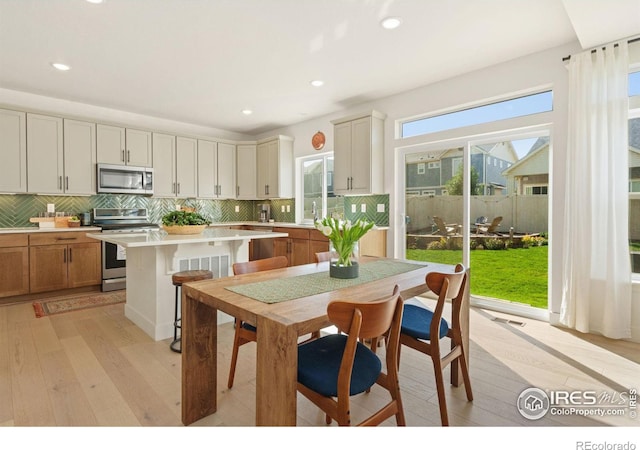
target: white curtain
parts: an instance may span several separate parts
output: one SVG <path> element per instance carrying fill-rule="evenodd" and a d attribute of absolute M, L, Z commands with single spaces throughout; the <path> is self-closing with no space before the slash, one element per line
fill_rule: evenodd
<path fill-rule="evenodd" d="M 569 106 L 564 233 L 563 252 L 564 271 L 563 292 L 560 320 L 561 324 L 579 331 L 595 333 L 617 339 L 630 337 L 631 297 L 631 272 L 628 239 L 628 72 L 629 74 L 627 41 L 571 56 L 569 66 Z"/>

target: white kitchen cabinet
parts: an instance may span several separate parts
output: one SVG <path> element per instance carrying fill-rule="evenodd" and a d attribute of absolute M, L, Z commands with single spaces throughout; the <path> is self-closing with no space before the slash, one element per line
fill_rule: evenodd
<path fill-rule="evenodd" d="M 236 186 L 236 198 L 249 200 L 256 199 L 257 174 L 256 169 L 256 144 L 238 144 L 236 150 Z"/>
<path fill-rule="evenodd" d="M 154 196 L 159 197 L 176 197 L 176 136 L 158 133 L 153 133 L 152 137 L 154 180 Z"/>
<path fill-rule="evenodd" d="M 198 148 L 196 139 L 177 136 L 176 141 L 176 196 L 180 198 L 192 198 L 197 197 L 198 178 Z"/>
<path fill-rule="evenodd" d="M 153 167 L 152 150 L 152 136 L 151 132 L 101 124 L 97 124 L 97 158 L 99 163 L 127 165 L 145 167 Z"/>
<path fill-rule="evenodd" d="M 95 123 L 63 119 L 57 117 L 34 114 L 27 114 L 27 146 L 28 192 L 46 194 L 58 194 L 91 195 L 96 193 L 96 139 Z"/>
<path fill-rule="evenodd" d="M 334 127 L 334 193 L 344 195 L 383 194 L 383 169 L 384 123 L 385 115 L 376 111 L 344 118 L 333 121 Z"/>
<path fill-rule="evenodd" d="M 202 140 L 198 140 L 198 198 L 214 198 L 218 199 L 227 198 L 235 198 L 235 164 L 236 146 L 232 144 Z"/>
<path fill-rule="evenodd" d="M 0 109 L 0 149 L 2 149 L 2 156 L 3 162 L 0 166 L 0 192 L 19 193 L 23 193 L 27 191 L 27 158 L 26 135 L 26 113 L 17 111 Z"/>
<path fill-rule="evenodd" d="M 285 136 L 279 136 L 259 141 L 258 140 L 256 162 L 257 160 L 257 198 L 289 198 L 293 197 L 293 138 Z"/>
<path fill-rule="evenodd" d="M 154 178 L 154 197 L 174 197 L 179 198 L 196 197 L 197 169 L 197 141 L 194 139 L 158 133 L 153 133 L 152 140 L 153 144 Z"/>
<path fill-rule="evenodd" d="M 97 160 L 96 147 L 96 123 L 65 119 L 63 120 L 64 129 L 64 193 L 78 195 L 91 195 L 96 194 L 96 164 Z"/>

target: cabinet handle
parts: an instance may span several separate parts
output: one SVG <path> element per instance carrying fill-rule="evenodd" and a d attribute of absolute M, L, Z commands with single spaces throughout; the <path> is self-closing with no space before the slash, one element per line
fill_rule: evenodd
<path fill-rule="evenodd" d="M 62 176 L 59 176 L 58 179 L 58 189 L 61 190 L 62 190 Z"/>
<path fill-rule="evenodd" d="M 63 262 L 66 263 L 67 261 L 67 251 L 65 248 L 63 251 Z"/>
<path fill-rule="evenodd" d="M 65 178 L 65 184 L 66 182 L 65 189 L 66 190 L 70 189 L 69 188 L 69 178 L 67 175 Z"/>
<path fill-rule="evenodd" d="M 125 162 L 125 149 L 122 149 L 122 156 L 121 158 L 122 162 Z"/>
<path fill-rule="evenodd" d="M 73 241 L 77 239 L 76 237 L 70 237 L 62 238 L 64 237 L 59 237 L 55 239 L 58 241 Z"/>
<path fill-rule="evenodd" d="M 180 184 L 178 181 L 177 186 L 177 194 L 181 193 L 180 192 Z"/>
<path fill-rule="evenodd" d="M 176 192 L 176 184 L 174 181 L 172 184 L 172 193 L 175 194 Z"/>
<path fill-rule="evenodd" d="M 222 190 L 221 185 L 218 185 L 218 195 L 221 196 L 222 194 Z"/>
<path fill-rule="evenodd" d="M 72 263 L 72 250 L 71 248 L 67 249 L 69 250 L 69 263 Z"/>
<path fill-rule="evenodd" d="M 130 161 L 130 150 L 127 150 L 127 158 L 126 162 L 129 163 Z"/>
<path fill-rule="evenodd" d="M 236 194 L 237 198 L 239 196 L 239 192 L 240 188 L 238 184 L 236 187 Z"/>

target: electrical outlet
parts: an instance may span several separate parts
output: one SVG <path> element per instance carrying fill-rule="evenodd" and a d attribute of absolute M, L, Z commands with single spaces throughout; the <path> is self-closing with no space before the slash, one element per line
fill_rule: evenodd
<path fill-rule="evenodd" d="M 291 205 L 286 205 L 286 212 L 289 213 L 291 212 Z"/>
<path fill-rule="evenodd" d="M 236 213 L 240 212 L 240 208 L 239 205 L 235 205 L 235 211 Z"/>
<path fill-rule="evenodd" d="M 366 213 L 366 204 L 361 204 L 361 211 L 362 213 Z"/>
<path fill-rule="evenodd" d="M 384 213 L 385 211 L 385 205 L 383 204 L 377 204 L 377 212 L 380 213 Z"/>
<path fill-rule="evenodd" d="M 351 206 L 351 211 L 352 213 L 356 213 L 356 206 L 357 205 L 353 204 Z"/>

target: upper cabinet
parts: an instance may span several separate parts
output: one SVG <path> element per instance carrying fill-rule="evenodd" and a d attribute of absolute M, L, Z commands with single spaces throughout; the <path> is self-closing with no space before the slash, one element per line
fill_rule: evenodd
<path fill-rule="evenodd" d="M 236 146 L 232 144 L 202 140 L 198 140 L 198 198 L 213 198 L 217 199 L 228 198 L 235 198 L 235 174 Z"/>
<path fill-rule="evenodd" d="M 152 150 L 152 133 L 145 131 L 107 125 L 97 124 L 97 153 L 98 163 L 127 165 L 145 167 L 153 167 Z"/>
<path fill-rule="evenodd" d="M 197 171 L 197 143 L 195 139 L 158 133 L 153 133 L 154 193 L 154 197 L 175 197 L 179 198 L 196 197 Z"/>
<path fill-rule="evenodd" d="M 266 139 L 258 142 L 257 149 L 257 198 L 289 198 L 293 197 L 293 138 L 285 136 L 277 136 L 277 137 Z"/>
<path fill-rule="evenodd" d="M 254 144 L 238 144 L 236 150 L 236 178 L 237 182 L 236 191 L 236 198 L 249 200 L 256 199 L 257 174 L 256 169 L 256 154 L 257 146 Z"/>
<path fill-rule="evenodd" d="M 26 137 L 26 114 L 22 112 L 0 109 L 0 146 L 3 162 L 0 166 L 0 192 L 19 193 L 23 193 L 27 191 L 27 160 Z"/>
<path fill-rule="evenodd" d="M 27 148 L 28 192 L 46 194 L 66 194 L 87 195 L 96 194 L 95 171 L 96 156 L 95 135 L 95 123 L 67 120 L 57 117 L 34 114 L 27 114 Z"/>
<path fill-rule="evenodd" d="M 64 190 L 65 194 L 91 195 L 96 193 L 96 124 L 82 121 L 64 119 L 63 123 L 64 127 L 64 173 L 65 177 Z"/>
<path fill-rule="evenodd" d="M 334 190 L 335 194 L 348 195 L 379 194 L 383 193 L 383 165 L 384 123 L 385 115 L 376 111 L 343 118 L 331 122 L 334 126 Z"/>
<path fill-rule="evenodd" d="M 158 133 L 152 133 L 154 181 L 154 196 L 159 197 L 176 197 L 176 171 L 175 167 L 176 163 L 176 136 Z"/>

